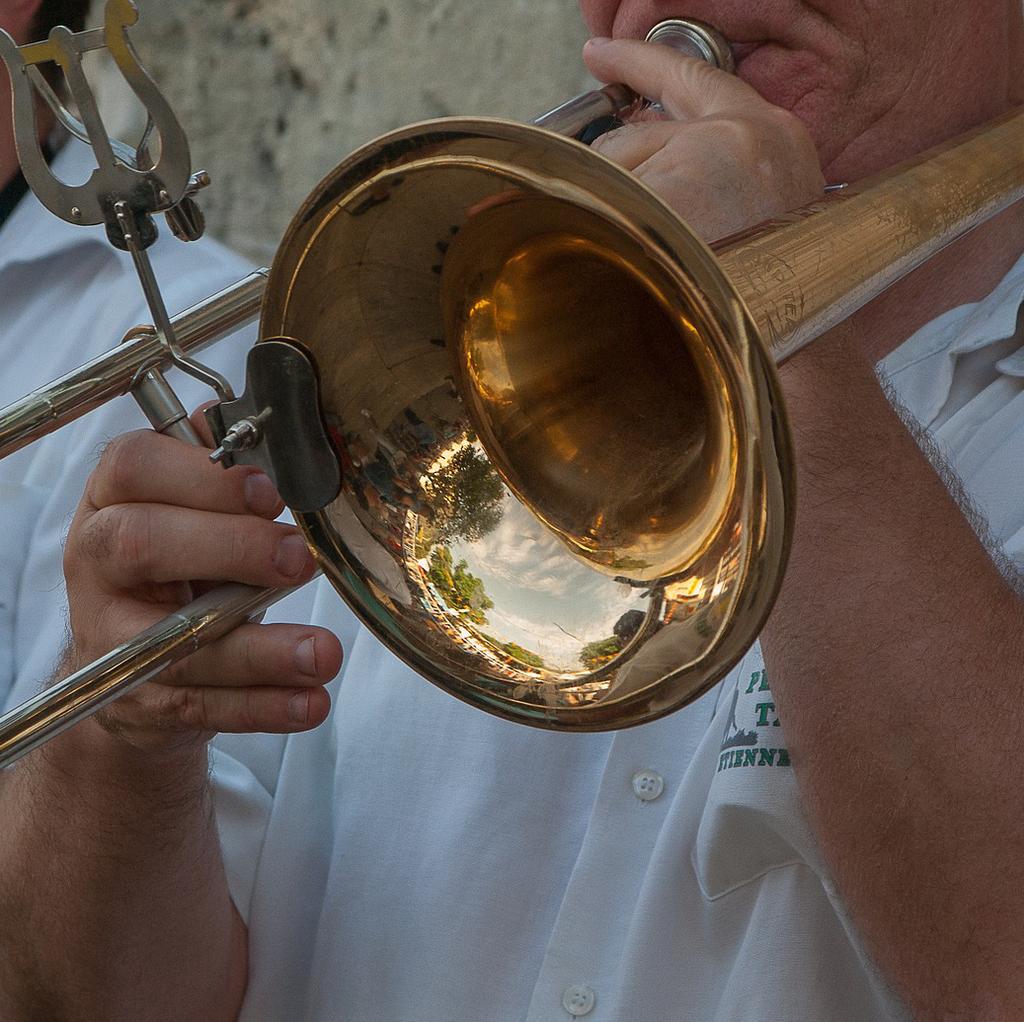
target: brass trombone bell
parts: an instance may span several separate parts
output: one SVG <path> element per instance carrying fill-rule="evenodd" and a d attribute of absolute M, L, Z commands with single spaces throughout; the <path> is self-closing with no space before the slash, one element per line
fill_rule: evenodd
<path fill-rule="evenodd" d="M 299 339 L 318 364 L 323 408 L 344 465 L 342 491 L 327 509 L 296 516 L 329 579 L 388 645 L 420 673 L 462 698 L 517 721 L 565 729 L 624 727 L 671 711 L 710 685 L 752 642 L 776 591 L 788 541 L 792 489 L 788 443 L 773 366 L 746 311 L 705 246 L 632 175 L 577 144 L 529 126 L 477 119 L 437 122 L 393 133 L 347 160 L 315 190 L 286 233 L 269 276 L 260 333 Z"/>

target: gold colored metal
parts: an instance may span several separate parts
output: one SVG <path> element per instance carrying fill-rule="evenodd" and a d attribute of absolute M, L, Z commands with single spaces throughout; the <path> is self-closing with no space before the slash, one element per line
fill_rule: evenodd
<path fill-rule="evenodd" d="M 1017 113 L 876 178 L 720 245 L 717 259 L 666 206 L 628 173 L 583 147 L 526 125 L 450 118 L 396 131 L 353 155 L 315 189 L 285 235 L 268 282 L 261 332 L 301 338 L 320 365 L 324 402 L 345 471 L 342 492 L 331 507 L 298 518 L 329 579 L 380 638 L 416 670 L 460 698 L 516 721 L 570 731 L 625 727 L 669 713 L 703 692 L 735 663 L 759 632 L 780 584 L 789 545 L 794 485 L 789 436 L 773 365 L 854 311 L 952 240 L 1024 195 L 1024 114 Z"/>
<path fill-rule="evenodd" d="M 322 512 L 296 516 L 327 577 L 384 644 L 424 676 L 467 702 L 521 723 L 566 730 L 600 730 L 635 725 L 678 709 L 718 680 L 750 646 L 775 600 L 789 545 L 795 487 L 789 435 L 774 366 L 961 235 L 1024 196 L 1024 113 L 1019 111 L 885 174 L 716 246 L 717 258 L 676 215 L 629 173 L 584 147 L 541 128 L 485 119 L 443 119 L 395 131 L 354 153 L 315 189 L 288 227 L 266 284 L 260 336 L 294 336 L 314 354 L 344 482 L 338 498 Z M 74 721 L 83 709 L 51 711 L 45 695 L 0 720 L 0 765 Z M 229 604 L 221 613 L 204 606 L 131 653 L 151 666 L 212 634 L 240 611 Z M 105 674 L 86 668 L 84 687 L 69 678 L 65 703 L 113 698 Z M 243 591 L 235 600 L 247 615 L 274 596 Z M 139 683 L 115 650 L 119 686 Z M 50 395 L 41 392 L 32 406 L 46 411 Z M 65 416 L 74 402 L 58 387 Z"/>
<path fill-rule="evenodd" d="M 774 220 L 714 246 L 724 270 L 751 313 L 777 364 L 854 312 L 953 241 L 1024 197 L 1024 111 L 1017 109 L 995 121 L 789 215 Z"/>
<path fill-rule="evenodd" d="M 788 446 L 773 368 L 709 250 L 632 175 L 572 142 L 528 126 L 485 120 L 445 120 L 398 131 L 354 155 L 315 190 L 286 233 L 268 281 L 260 332 L 296 337 L 311 351 L 320 369 L 322 402 L 344 465 L 342 493 L 327 510 L 298 518 L 325 572 L 346 599 L 400 657 L 459 697 L 517 721 L 565 729 L 623 727 L 667 713 L 709 686 L 751 643 L 772 602 L 788 542 L 791 496 Z M 697 598 L 674 599 L 671 587 L 693 577 L 708 580 Z"/>

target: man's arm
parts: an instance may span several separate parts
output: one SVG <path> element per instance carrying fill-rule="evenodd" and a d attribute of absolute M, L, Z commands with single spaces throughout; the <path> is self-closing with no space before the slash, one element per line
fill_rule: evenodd
<path fill-rule="evenodd" d="M 1023 775 L 1014 748 L 1024 726 L 1024 603 L 983 546 L 962 510 L 887 400 L 868 361 L 856 355 L 855 325 L 794 360 L 783 372 L 796 437 L 799 490 L 795 544 L 781 595 L 762 640 L 771 686 L 784 725 L 806 812 L 850 911 L 875 957 L 921 1019 L 994 1020 L 1015 1017 L 1024 996 L 1024 862 L 1024 815 L 1020 810 Z"/>
<path fill-rule="evenodd" d="M 230 1020 L 236 1018 L 246 986 L 246 932 L 228 893 L 212 811 L 204 746 L 160 756 L 134 749 L 89 720 L 0 776 L 0 905 L 0 1017 L 15 1022 L 34 1020 Z"/>
<path fill-rule="evenodd" d="M 246 985 L 246 932 L 229 896 L 212 813 L 206 742 L 216 731 L 293 733 L 323 722 L 330 702 L 322 687 L 340 668 L 340 645 L 330 632 L 309 626 L 248 624 L 167 671 L 0 774 L 0 1017 L 7 1020 L 224 1020 L 236 1017 Z M 69 534 L 65 554 L 73 643 L 66 670 L 82 666 L 186 602 L 195 580 L 206 586 L 224 578 L 261 586 L 295 584 L 309 578 L 315 566 L 295 528 L 273 521 L 282 505 L 266 477 L 245 468 L 221 469 L 208 463 L 207 451 L 143 430 L 109 444 L 89 482 Z"/>

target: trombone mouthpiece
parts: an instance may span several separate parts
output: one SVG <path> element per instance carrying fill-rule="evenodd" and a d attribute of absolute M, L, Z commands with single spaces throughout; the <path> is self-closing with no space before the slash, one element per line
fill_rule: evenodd
<path fill-rule="evenodd" d="M 716 29 L 702 22 L 686 19 L 670 19 L 661 22 L 653 27 L 646 37 L 646 41 L 668 45 L 687 55 L 702 59 L 720 69 L 730 73 L 735 72 L 735 63 L 731 49 L 726 39 Z"/>

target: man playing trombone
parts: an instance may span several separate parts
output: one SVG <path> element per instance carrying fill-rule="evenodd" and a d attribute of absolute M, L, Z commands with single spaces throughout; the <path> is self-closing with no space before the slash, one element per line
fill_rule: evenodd
<path fill-rule="evenodd" d="M 324 592 L 306 595 L 270 624 L 246 626 L 52 743 L 1 780 L 0 886 L 5 910 L 0 999 L 7 1017 L 524 1019 L 718 1019 L 1011 1018 L 1021 995 L 1023 936 L 1015 769 L 994 736 L 1016 733 L 1024 616 L 1012 560 L 1024 550 L 1021 456 L 1021 209 L 1014 207 L 946 250 L 783 368 L 802 486 L 794 549 L 783 592 L 760 642 L 716 691 L 669 718 L 625 733 L 563 736 L 518 729 L 475 713 L 422 685 Z M 636 173 L 710 240 L 812 202 L 827 185 L 859 180 L 1002 113 L 1022 100 L 1020 2 L 997 0 L 980 11 L 946 0 L 883 4 L 697 1 L 678 12 L 655 0 L 582 0 L 594 36 L 584 56 L 599 79 L 626 82 L 666 111 L 600 138 L 597 149 Z M 153 434 L 132 434 L 107 447 L 77 509 L 65 552 L 71 625 L 70 665 L 89 662 L 214 579 L 280 586 L 308 578 L 314 568 L 262 476 L 207 465 L 206 453 Z M 734 42 L 737 78 L 637 40 L 661 17 L 683 13 L 715 24 Z"/>

